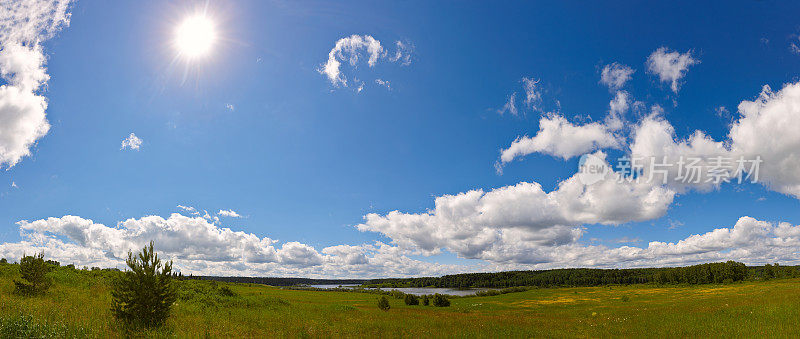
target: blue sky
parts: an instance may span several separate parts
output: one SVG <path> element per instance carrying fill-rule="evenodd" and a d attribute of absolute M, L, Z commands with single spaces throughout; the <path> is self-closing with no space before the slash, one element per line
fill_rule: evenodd
<path fill-rule="evenodd" d="M 23 8 L 44 8 L 51 17 L 71 13 L 67 24 L 31 30 L 9 21 L 2 24 L 2 49 L 9 55 L 15 42 L 47 58 L 36 66 L 50 76 L 30 93 L 46 98 L 49 131 L 22 147 L 30 153 L 13 161 L 0 157 L 0 256 L 13 257 L 39 250 L 62 261 L 91 266 L 115 266 L 128 247 L 140 247 L 146 236 L 161 238 L 163 251 L 188 272 L 247 275 L 368 276 L 437 274 L 470 271 L 577 266 L 617 267 L 671 265 L 731 259 L 752 263 L 797 261 L 797 235 L 779 226 L 800 224 L 796 168 L 798 139 L 785 132 L 798 129 L 791 90 L 799 72 L 797 5 L 769 2 L 650 3 L 522 2 L 341 2 L 202 1 L 72 2 L 66 8 L 45 0 L 29 0 Z M 591 123 L 620 145 L 576 147 L 584 154 L 604 153 L 611 164 L 631 150 L 646 121 L 671 125 L 677 145 L 698 130 L 732 154 L 765 154 L 765 183 L 699 188 L 659 187 L 669 191 L 651 212 L 640 204 L 612 208 L 632 212 L 624 217 L 602 208 L 541 219 L 525 214 L 554 208 L 526 195 L 493 204 L 462 205 L 480 218 L 428 218 L 436 197 L 536 182 L 548 193 L 577 173 L 579 158 L 545 150 L 532 151 L 496 168 L 501 152 L 521 137 L 537 138 L 542 120 L 560 117 L 583 133 Z M 204 9 L 218 36 L 206 55 L 196 59 L 180 58 L 174 44 L 177 26 Z M 348 84 L 335 83 L 323 71 L 336 42 L 353 37 L 375 39 L 382 46 L 373 67 L 369 65 L 370 50 L 360 44 L 337 59 Z M 765 84 L 775 92 L 742 128 L 756 128 L 755 143 L 728 135 L 744 115 L 736 109 L 742 101 L 757 100 Z M 692 62 L 679 70 L 675 89 L 647 64 L 661 48 L 664 57 L 685 57 Z M 609 102 L 622 90 L 628 97 L 622 129 L 609 128 Z M 633 71 L 619 88 L 600 83 L 604 67 L 616 64 Z M 20 72 L 0 54 L 5 86 L 15 86 Z M 730 232 L 729 240 L 711 234 L 700 245 L 678 242 L 722 228 Z M 624 204 L 645 199 L 636 194 L 630 199 L 597 193 L 590 198 Z M 534 98 L 527 105 L 523 78 L 535 80 Z M 142 142 L 137 150 L 120 146 L 132 132 Z M 616 248 L 619 255 L 596 261 L 593 254 Z M 518 114 L 501 110 L 513 94 Z M 671 244 L 674 251 L 648 247 L 650 241 Z M 248 246 L 256 246 L 261 259 L 250 258 Z M 0 142 L 15 135 L 0 127 Z M 0 107 L 0 121 L 15 112 Z M 239 217 L 221 216 L 220 210 L 234 210 Z M 745 240 L 733 234 L 735 226 L 748 235 Z M 495 206 L 499 219 L 485 220 Z M 576 139 L 565 137 L 554 142 L 564 145 Z M 392 210 L 406 216 L 391 219 Z M 622 254 L 639 249 L 647 254 Z"/>

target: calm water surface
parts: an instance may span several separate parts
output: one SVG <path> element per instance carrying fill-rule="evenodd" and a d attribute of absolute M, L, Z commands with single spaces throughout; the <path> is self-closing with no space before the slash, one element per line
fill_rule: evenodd
<path fill-rule="evenodd" d="M 477 292 L 482 291 L 493 290 L 488 288 L 463 289 L 443 288 L 417 288 L 413 287 L 411 288 L 382 288 L 387 291 L 393 290 L 397 290 L 407 294 L 422 295 L 431 295 L 436 293 L 457 296 L 473 295 Z M 309 285 L 312 287 L 326 289 L 341 287 L 346 288 L 351 288 L 360 285 Z"/>

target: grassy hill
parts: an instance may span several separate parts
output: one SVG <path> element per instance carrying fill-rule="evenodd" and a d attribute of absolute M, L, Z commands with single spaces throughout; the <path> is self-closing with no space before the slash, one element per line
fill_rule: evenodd
<path fill-rule="evenodd" d="M 561 288 L 541 288 L 495 296 L 454 298 L 451 307 L 407 306 L 400 299 L 390 298 L 391 309 L 385 313 L 377 308 L 377 295 L 367 293 L 290 290 L 262 285 L 193 280 L 180 281 L 179 298 L 165 327 L 155 331 L 127 333 L 135 336 L 220 337 L 264 337 L 268 336 L 315 337 L 353 337 L 376 336 L 387 337 L 445 336 L 496 337 L 500 336 L 531 337 L 691 336 L 730 337 L 749 336 L 788 337 L 796 335 L 800 312 L 800 279 L 775 279 L 777 280 L 722 284 L 663 286 L 647 284 L 643 285 Z M 13 280 L 18 273 L 15 265 L 2 265 L 0 269 L 0 337 L 19 335 L 66 337 L 118 337 L 126 331 L 114 321 L 109 310 L 111 299 L 108 285 L 109 271 L 84 271 L 62 268 L 52 273 L 55 285 L 42 297 L 24 297 L 13 294 Z"/>

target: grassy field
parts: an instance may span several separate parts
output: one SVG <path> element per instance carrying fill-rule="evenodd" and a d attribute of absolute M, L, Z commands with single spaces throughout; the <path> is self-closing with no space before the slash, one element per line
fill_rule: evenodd
<path fill-rule="evenodd" d="M 544 289 L 486 297 L 453 298 L 451 307 L 405 306 L 402 300 L 390 298 L 391 308 L 388 312 L 377 310 L 377 294 L 288 290 L 259 285 L 216 283 L 205 281 L 183 281 L 179 299 L 166 326 L 156 331 L 127 333 L 146 336 L 205 337 L 366 337 L 441 337 L 631 337 L 667 336 L 672 337 L 792 337 L 797 335 L 800 316 L 800 279 L 784 279 L 764 282 L 749 282 L 724 285 L 676 286 L 663 287 L 647 285 Z M 82 337 L 118 337 L 126 331 L 111 318 L 109 290 L 103 272 L 69 271 L 63 270 L 54 275 L 55 286 L 44 296 L 28 298 L 13 294 L 13 272 L 1 273 L 0 279 L 0 336 L 21 332 Z"/>

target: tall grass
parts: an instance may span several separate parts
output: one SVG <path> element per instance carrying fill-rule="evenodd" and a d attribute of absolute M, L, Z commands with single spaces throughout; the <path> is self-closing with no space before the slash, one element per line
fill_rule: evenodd
<path fill-rule="evenodd" d="M 70 325 L 59 321 L 51 322 L 38 320 L 34 317 L 29 315 L 18 315 L 14 316 L 4 316 L 0 317 L 0 338 L 88 338 L 90 331 L 84 327 Z"/>

